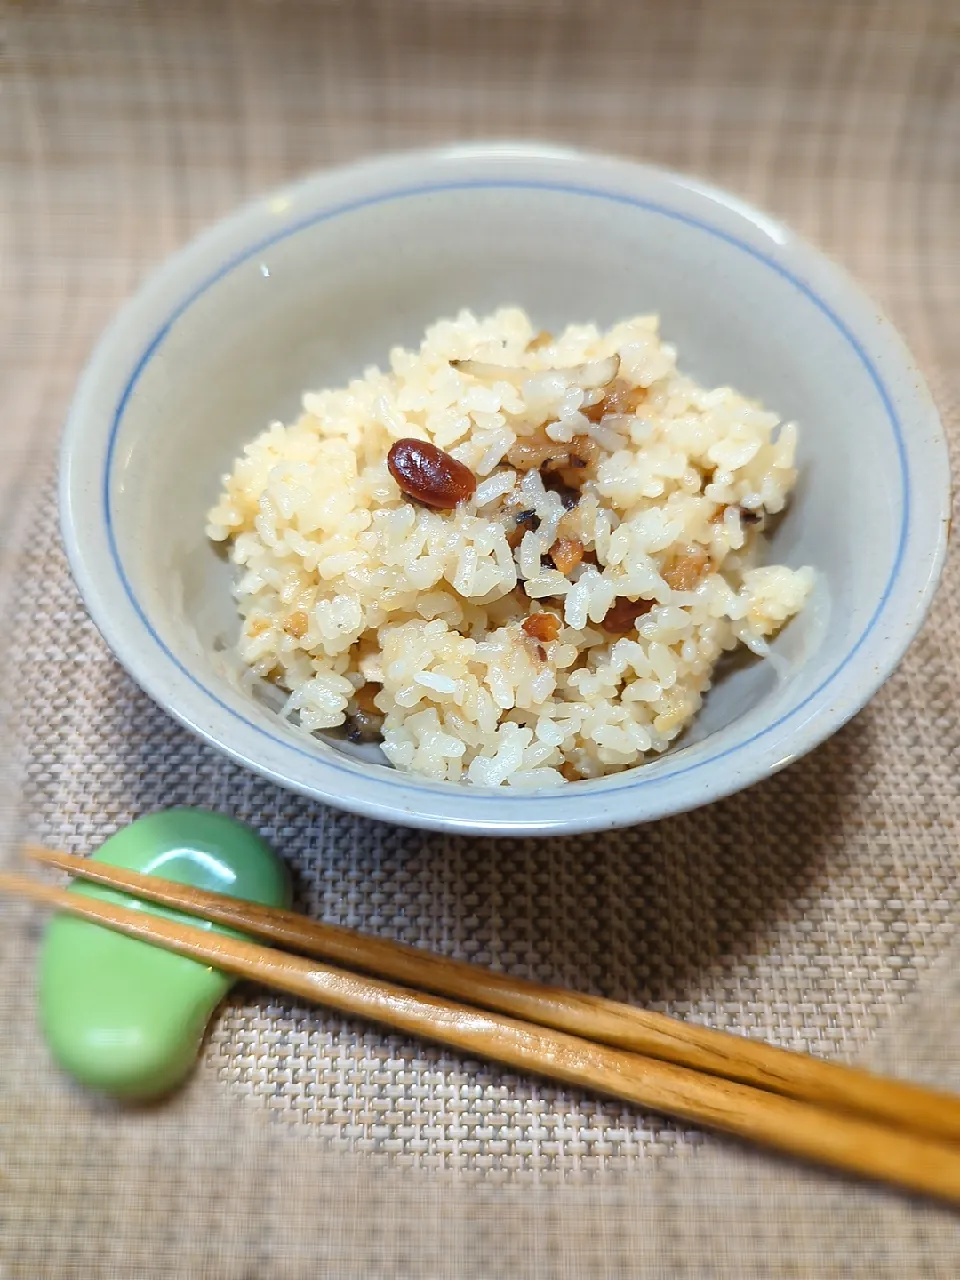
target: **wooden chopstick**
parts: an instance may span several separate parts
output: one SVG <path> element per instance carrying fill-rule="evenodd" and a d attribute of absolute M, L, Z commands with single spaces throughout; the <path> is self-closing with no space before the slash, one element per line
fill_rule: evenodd
<path fill-rule="evenodd" d="M 315 921 L 296 913 L 208 892 L 30 844 L 25 850 L 32 859 L 91 881 L 230 926 L 300 952 L 564 1032 L 825 1107 L 844 1110 L 940 1140 L 960 1140 L 960 1098 L 837 1064 L 594 996 L 531 982 L 401 944 Z"/>
<path fill-rule="evenodd" d="M 74 893 L 21 876 L 0 873 L 0 891 L 15 893 L 234 974 L 318 1002 L 348 1015 L 368 1018 L 407 1033 L 437 1041 L 461 1051 L 602 1093 L 779 1149 L 787 1153 L 960 1204 L 960 1149 L 681 1067 L 629 1053 L 577 1037 L 317 963 L 308 959 Z"/>

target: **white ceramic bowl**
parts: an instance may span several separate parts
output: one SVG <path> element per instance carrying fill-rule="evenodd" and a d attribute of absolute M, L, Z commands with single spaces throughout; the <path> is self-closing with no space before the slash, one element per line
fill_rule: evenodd
<path fill-rule="evenodd" d="M 257 201 L 207 232 L 162 267 L 120 314 L 101 342 L 79 386 L 63 441 L 61 509 L 64 540 L 79 588 L 106 641 L 139 684 L 186 726 L 240 762 L 297 791 L 376 818 L 434 828 L 505 834 L 544 834 L 614 827 L 662 817 L 734 792 L 783 767 L 830 735 L 865 703 L 898 662 L 925 615 L 941 568 L 949 509 L 948 461 L 938 417 L 918 370 L 888 321 L 843 273 L 778 223 L 733 197 L 683 176 L 613 159 L 524 145 L 484 145 L 393 156 L 319 174 Z M 716 683 L 694 728 L 671 753 L 630 772 L 540 795 L 429 783 L 364 758 L 346 744 L 308 737 L 278 720 L 261 695 L 242 693 L 224 653 L 237 628 L 226 565 L 204 538 L 204 514 L 235 454 L 272 419 L 296 415 L 301 390 L 341 382 L 401 343 L 415 343 L 428 323 L 466 306 L 482 313 L 505 303 L 521 304 L 547 329 L 656 311 L 685 368 L 706 384 L 730 384 L 800 424 L 801 481 L 769 554 L 791 565 L 812 564 L 819 573 L 815 598 L 775 643 L 783 662 L 745 665 Z"/>

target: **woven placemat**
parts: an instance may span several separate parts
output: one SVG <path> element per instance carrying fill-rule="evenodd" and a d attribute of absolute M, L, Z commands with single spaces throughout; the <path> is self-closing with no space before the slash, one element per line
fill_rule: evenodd
<path fill-rule="evenodd" d="M 371 4 L 8 5 L 0 32 L 0 246 L 6 279 L 0 293 L 0 631 L 7 660 L 0 670 L 0 859 L 25 835 L 84 852 L 136 815 L 179 802 L 225 810 L 257 826 L 291 862 L 301 908 L 321 917 L 509 970 L 647 1005 L 825 1056 L 852 1059 L 960 1089 L 958 712 L 957 569 L 950 563 L 930 620 L 900 670 L 863 714 L 822 748 L 763 785 L 700 812 L 598 839 L 501 842 L 405 831 L 324 809 L 253 777 L 190 738 L 135 688 L 104 647 L 75 594 L 58 542 L 53 484 L 55 438 L 80 367 L 104 322 L 149 266 L 242 198 L 303 170 L 372 150 L 456 137 L 512 134 L 578 142 L 695 170 L 769 207 L 841 259 L 892 314 L 920 360 L 954 440 L 960 430 L 958 210 L 960 187 L 960 24 L 954 4 L 682 2 L 667 6 L 561 0 L 372 0 Z M 32 982 L 41 919 L 28 907 L 0 902 L 0 1277 L 571 1276 L 954 1276 L 960 1269 L 960 1231 L 949 1213 L 791 1166 L 620 1105 L 528 1080 L 244 987 L 216 1018 L 199 1071 L 181 1095 L 150 1111 L 125 1111 L 76 1090 L 51 1067 L 37 1033 Z"/>

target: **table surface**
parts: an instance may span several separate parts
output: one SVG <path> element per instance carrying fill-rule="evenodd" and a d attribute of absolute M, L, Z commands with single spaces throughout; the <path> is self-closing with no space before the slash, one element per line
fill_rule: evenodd
<path fill-rule="evenodd" d="M 511 844 L 398 830 L 319 807 L 242 772 L 173 725 L 118 669 L 80 606 L 58 545 L 53 486 L 57 437 L 79 371 L 104 323 L 154 263 L 246 197 L 308 170 L 374 151 L 458 138 L 521 136 L 585 144 L 692 171 L 766 206 L 846 265 L 900 326 L 927 376 L 954 444 L 960 431 L 960 8 L 948 2 L 697 0 L 383 0 L 130 4 L 21 2 L 0 9 L 0 624 L 7 661 L 0 670 L 0 861 L 25 834 L 81 852 L 138 814 L 178 802 L 222 808 L 257 825 L 291 860 L 301 907 L 328 919 L 665 1010 L 802 1049 L 960 1088 L 960 981 L 957 977 L 960 661 L 957 566 L 950 562 L 930 619 L 898 673 L 845 731 L 779 776 L 702 812 L 610 836 Z M 76 1091 L 49 1065 L 36 1028 L 33 982 L 40 918 L 24 905 L 0 903 L 0 1277 L 594 1276 L 955 1276 L 960 1270 L 960 1234 L 953 1214 L 765 1156 L 621 1105 L 546 1086 L 250 989 L 238 989 L 215 1022 L 200 1069 L 182 1094 L 150 1111 L 121 1110 Z"/>

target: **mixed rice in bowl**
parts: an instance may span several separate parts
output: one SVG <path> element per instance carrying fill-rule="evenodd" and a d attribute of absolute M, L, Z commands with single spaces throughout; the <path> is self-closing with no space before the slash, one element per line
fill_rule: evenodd
<path fill-rule="evenodd" d="M 621 771 L 670 746 L 695 717 L 721 655 L 742 645 L 765 658 L 769 639 L 803 606 L 813 585 L 813 570 L 762 564 L 764 521 L 783 510 L 795 481 L 796 428 L 727 387 L 706 390 L 678 371 L 675 349 L 660 340 L 656 317 L 637 316 L 603 332 L 589 324 L 572 325 L 556 336 L 538 331 L 522 311 L 505 308 L 482 320 L 466 312 L 429 328 L 418 351 L 393 349 L 386 373 L 372 367 L 347 387 L 305 394 L 302 417 L 289 426 L 276 422 L 244 449 L 208 518 L 207 536 L 229 546 L 242 629 L 236 650 L 245 667 L 288 693 L 281 713 L 308 733 L 341 729 L 354 740 L 376 740 L 394 767 L 434 779 L 540 789 Z"/>

